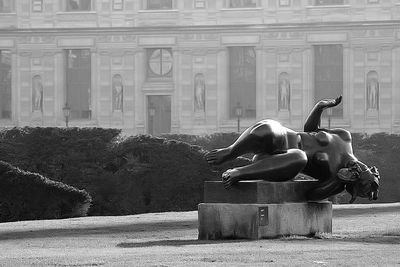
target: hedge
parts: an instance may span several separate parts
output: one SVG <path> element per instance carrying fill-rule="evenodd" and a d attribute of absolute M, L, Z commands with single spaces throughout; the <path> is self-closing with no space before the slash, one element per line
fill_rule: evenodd
<path fill-rule="evenodd" d="M 24 171 L 0 160 L 0 222 L 4 222 L 22 220 L 47 219 L 54 219 L 72 217 L 85 216 L 90 206 L 91 198 L 87 192 L 83 190 L 79 190 L 71 186 L 66 185 L 60 182 L 56 182 L 44 177 L 39 174 Z"/>
<path fill-rule="evenodd" d="M 202 201 L 203 191 L 203 181 L 208 180 L 219 180 L 222 172 L 231 166 L 248 164 L 249 160 L 243 158 L 216 168 L 209 166 L 204 159 L 204 153 L 208 150 L 229 145 L 238 137 L 238 133 L 221 133 L 205 136 L 179 135 L 168 135 L 158 138 L 145 135 L 122 137 L 119 130 L 113 129 L 89 128 L 16 128 L 0 132 L 0 159 L 26 170 L 39 173 L 53 179 L 87 191 L 94 198 L 88 215 L 121 215 L 148 212 L 180 210 L 195 210 L 198 203 Z M 399 186 L 400 166 L 395 162 L 399 151 L 400 137 L 395 135 L 378 134 L 370 136 L 355 134 L 353 147 L 356 155 L 368 164 L 378 166 L 382 177 L 382 187 L 379 202 L 391 202 L 400 201 Z M 359 198 L 357 202 L 363 202 Z"/>
<path fill-rule="evenodd" d="M 16 128 L 0 132 L 0 159 L 11 163 L 19 167 L 33 172 L 37 172 L 54 179 L 81 189 L 87 190 L 93 198 L 92 206 L 88 215 L 121 215 L 160 211 L 185 210 L 193 210 L 203 198 L 203 181 L 219 179 L 224 170 L 239 164 L 243 165 L 249 162 L 243 158 L 217 168 L 211 168 L 204 159 L 205 150 L 198 146 L 188 144 L 183 142 L 142 135 L 130 137 L 120 137 L 120 130 L 95 128 Z"/>

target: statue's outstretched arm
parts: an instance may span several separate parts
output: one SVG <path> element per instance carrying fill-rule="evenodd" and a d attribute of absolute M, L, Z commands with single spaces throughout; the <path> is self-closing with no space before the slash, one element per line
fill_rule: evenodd
<path fill-rule="evenodd" d="M 320 125 L 320 121 L 323 110 L 336 106 L 341 103 L 342 97 L 342 96 L 337 97 L 339 98 L 334 99 L 330 99 L 320 100 L 314 107 L 310 113 L 304 125 L 304 131 L 306 132 L 310 132 L 318 130 Z"/>

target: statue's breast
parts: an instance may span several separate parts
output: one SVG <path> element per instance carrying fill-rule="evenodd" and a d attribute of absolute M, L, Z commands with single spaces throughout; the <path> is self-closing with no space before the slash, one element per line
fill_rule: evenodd
<path fill-rule="evenodd" d="M 330 144 L 333 138 L 332 135 L 324 131 L 321 131 L 317 133 L 316 132 L 315 137 L 318 143 L 322 146 L 326 146 Z"/>

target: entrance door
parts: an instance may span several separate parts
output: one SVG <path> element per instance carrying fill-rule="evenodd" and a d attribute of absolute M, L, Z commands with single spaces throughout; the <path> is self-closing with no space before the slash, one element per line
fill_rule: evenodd
<path fill-rule="evenodd" d="M 170 133 L 171 129 L 171 96 L 159 95 L 153 95 L 151 96 L 147 96 L 147 133 L 156 136 L 166 133 Z"/>

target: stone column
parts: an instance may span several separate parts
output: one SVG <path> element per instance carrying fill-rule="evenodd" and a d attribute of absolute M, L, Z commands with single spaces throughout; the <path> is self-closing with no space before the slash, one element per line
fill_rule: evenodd
<path fill-rule="evenodd" d="M 344 45 L 343 48 L 343 97 L 344 99 L 342 103 L 343 109 L 343 120 L 341 124 L 349 124 L 352 120 L 351 115 L 353 114 L 351 109 L 350 106 L 352 102 L 351 100 L 352 98 L 352 88 L 351 84 L 352 80 L 352 55 L 349 45 Z"/>
<path fill-rule="evenodd" d="M 93 121 L 97 121 L 98 113 L 97 115 L 98 111 L 97 109 L 99 105 L 98 89 L 99 85 L 98 80 L 98 70 L 99 72 L 98 64 L 99 66 L 97 49 L 96 48 L 92 48 L 90 49 L 91 57 L 91 91 L 89 97 L 90 97 L 89 106 L 89 107 L 91 111 L 91 120 Z"/>
<path fill-rule="evenodd" d="M 138 134 L 145 133 L 146 111 L 145 113 L 146 107 L 146 100 L 145 96 L 143 92 L 143 85 L 146 78 L 147 65 L 146 62 L 146 50 L 143 48 L 137 48 L 135 55 L 135 61 L 134 65 L 135 73 L 134 85 L 135 89 L 135 94 L 134 98 L 135 104 L 134 110 L 135 116 L 135 133 Z"/>
<path fill-rule="evenodd" d="M 263 72 L 264 68 L 264 58 L 263 47 L 259 46 L 255 48 L 256 56 L 256 120 L 260 120 L 265 117 L 264 116 L 265 109 L 263 103 L 263 99 L 265 99 L 264 80 Z"/>
<path fill-rule="evenodd" d="M 314 104 L 314 97 L 313 74 L 313 61 L 312 46 L 309 46 L 304 48 L 303 53 L 303 97 L 302 95 L 303 103 L 302 120 L 304 125 L 304 123 L 310 111 Z"/>
<path fill-rule="evenodd" d="M 11 85 L 11 101 L 12 109 L 11 107 L 12 112 L 11 116 L 12 124 L 15 125 L 19 125 L 20 121 L 20 89 L 21 88 L 20 83 L 21 83 L 19 77 L 19 66 L 18 57 L 16 49 L 11 49 L 11 66 L 12 70 L 11 77 L 12 80 Z"/>
<path fill-rule="evenodd" d="M 55 55 L 54 59 L 55 73 L 54 83 L 55 89 L 55 99 L 54 104 L 55 114 L 55 124 L 58 126 L 65 126 L 65 119 L 63 113 L 63 108 L 66 102 L 67 98 L 66 90 L 65 73 L 65 66 L 64 55 L 63 50 L 59 50 Z"/>
<path fill-rule="evenodd" d="M 399 106 L 400 100 L 400 89 L 399 91 L 400 85 L 400 43 L 394 47 L 392 55 L 392 60 L 393 64 L 392 71 L 392 86 L 393 98 L 391 104 L 392 102 L 392 132 L 398 134 L 400 134 L 400 104 Z M 400 39 L 400 31 L 398 35 Z"/>
<path fill-rule="evenodd" d="M 172 93 L 171 91 L 171 132 L 173 133 L 177 133 L 179 132 L 181 123 L 180 122 L 180 111 L 179 107 L 180 105 L 179 101 L 180 101 L 179 93 L 181 90 L 181 86 L 180 71 L 181 67 L 180 60 L 181 56 L 180 55 L 181 51 L 180 50 L 176 48 L 172 48 L 173 62 L 173 84 L 174 88 Z"/>
<path fill-rule="evenodd" d="M 218 75 L 217 80 L 217 121 L 216 130 L 219 131 L 221 130 L 220 127 L 223 122 L 229 119 L 229 102 L 228 95 L 229 97 L 228 79 L 229 75 L 228 74 L 229 69 L 228 62 L 228 56 L 229 58 L 228 50 L 225 46 L 218 51 L 217 56 L 217 71 Z"/>

